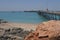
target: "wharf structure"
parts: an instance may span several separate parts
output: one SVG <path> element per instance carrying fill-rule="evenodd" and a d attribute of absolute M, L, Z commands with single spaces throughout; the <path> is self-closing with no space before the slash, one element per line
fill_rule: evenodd
<path fill-rule="evenodd" d="M 60 20 L 60 12 L 48 11 L 38 11 L 38 15 L 40 15 L 44 17 L 49 20 Z"/>

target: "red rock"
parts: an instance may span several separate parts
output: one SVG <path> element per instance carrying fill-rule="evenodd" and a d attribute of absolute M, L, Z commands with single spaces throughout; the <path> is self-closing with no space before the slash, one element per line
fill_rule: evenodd
<path fill-rule="evenodd" d="M 25 40 L 55 40 L 59 39 L 60 40 L 58 37 L 60 36 L 60 21 L 50 20 L 52 21 L 44 22 L 38 25 L 35 31 L 31 33 L 27 36 L 26 36 Z"/>

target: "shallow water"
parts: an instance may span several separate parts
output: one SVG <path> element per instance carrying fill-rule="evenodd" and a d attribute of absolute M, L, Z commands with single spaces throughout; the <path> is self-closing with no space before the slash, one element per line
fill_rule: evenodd
<path fill-rule="evenodd" d="M 6 20 L 10 22 L 14 22 L 25 23 L 39 23 L 45 21 L 47 21 L 47 19 L 46 19 L 42 16 L 38 15 L 38 13 L 34 12 L 0 12 L 0 19 L 2 19 Z"/>

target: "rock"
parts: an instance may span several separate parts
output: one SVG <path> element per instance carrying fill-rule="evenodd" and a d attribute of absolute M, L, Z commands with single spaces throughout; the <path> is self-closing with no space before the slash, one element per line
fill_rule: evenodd
<path fill-rule="evenodd" d="M 60 40 L 60 21 L 52 20 L 51 21 L 45 22 L 42 23 L 38 25 L 35 31 L 31 33 L 27 36 L 26 35 L 25 40 Z"/>
<path fill-rule="evenodd" d="M 8 21 L 2 21 L 2 23 L 8 23 Z"/>

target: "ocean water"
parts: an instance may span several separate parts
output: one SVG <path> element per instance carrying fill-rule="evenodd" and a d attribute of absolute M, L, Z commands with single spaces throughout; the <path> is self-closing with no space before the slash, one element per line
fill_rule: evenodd
<path fill-rule="evenodd" d="M 39 23 L 45 21 L 46 21 L 48 20 L 43 17 L 43 16 L 37 14 L 39 13 L 33 12 L 0 12 L 0 19 L 3 19 L 7 21 L 11 22 L 24 23 Z"/>

